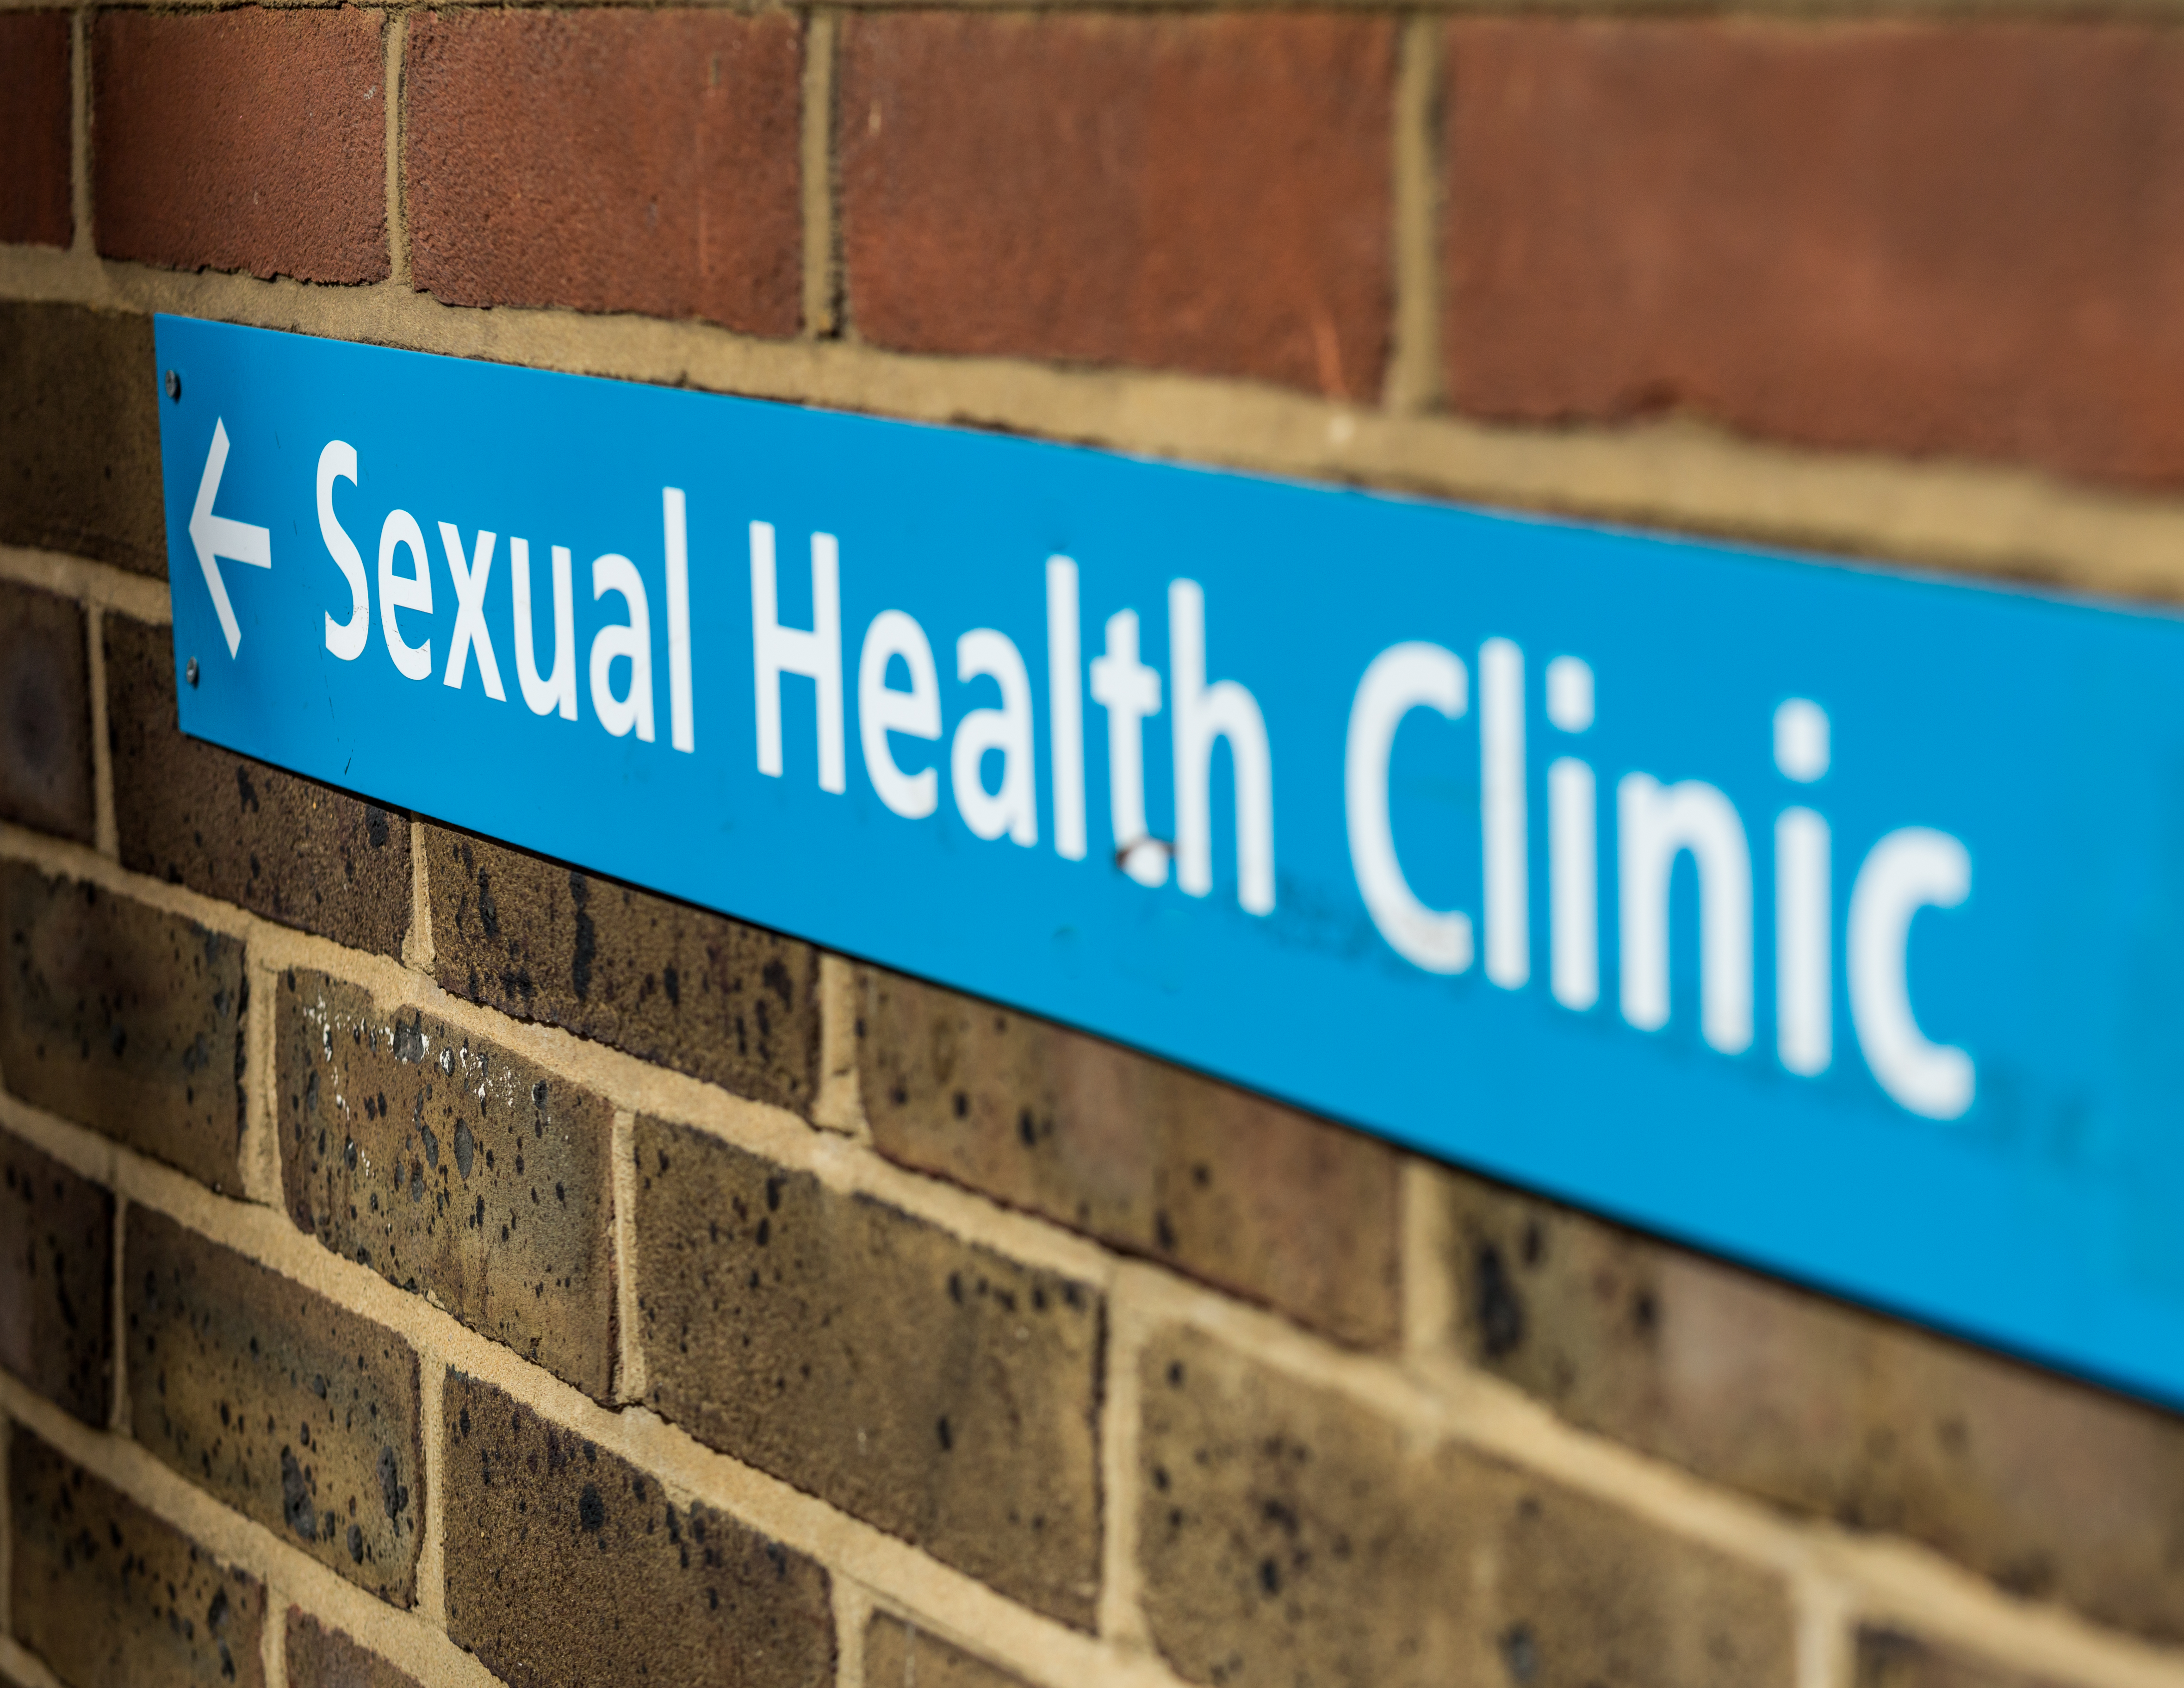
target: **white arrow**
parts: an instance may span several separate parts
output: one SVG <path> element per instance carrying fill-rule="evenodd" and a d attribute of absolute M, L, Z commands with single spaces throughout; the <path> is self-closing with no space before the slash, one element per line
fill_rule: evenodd
<path fill-rule="evenodd" d="M 230 449 L 223 421 L 218 419 L 188 530 L 232 658 L 239 649 L 240 629 L 217 562 L 220 558 L 270 570 L 271 565 L 269 529 L 214 515 L 212 509 Z"/>

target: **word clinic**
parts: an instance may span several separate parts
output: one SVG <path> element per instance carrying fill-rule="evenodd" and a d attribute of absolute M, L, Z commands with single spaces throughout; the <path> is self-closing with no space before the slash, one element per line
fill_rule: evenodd
<path fill-rule="evenodd" d="M 1048 750 L 1054 850 L 1070 861 L 1087 857 L 1084 694 L 1106 714 L 1110 827 L 1117 865 L 1142 887 L 1166 883 L 1198 898 L 1213 889 L 1212 753 L 1225 741 L 1233 778 L 1238 904 L 1261 917 L 1275 910 L 1274 756 L 1259 704 L 1240 682 L 1206 680 L 1205 593 L 1188 578 L 1169 582 L 1167 674 L 1142 660 L 1138 612 L 1126 607 L 1106 618 L 1101 655 L 1083 662 L 1077 564 L 1059 555 L 1046 563 Z M 1698 889 L 1700 1032 L 1721 1055 L 1740 1056 L 1754 1043 L 1754 879 L 1750 842 L 1739 811 L 1716 785 L 1632 771 L 1615 782 L 1613 811 L 1619 1012 L 1636 1030 L 1658 1032 L 1670 1017 L 1669 895 L 1678 859 L 1691 858 Z M 1908 947 L 1917 913 L 1958 907 L 1971 892 L 1971 858 L 1956 837 L 1909 825 L 1875 842 L 1851 879 L 1843 960 L 1853 1030 L 1864 1061 L 1884 1091 L 1908 1111 L 1942 1121 L 1963 1116 L 1976 1091 L 1971 1057 L 1923 1033 L 1910 1000 Z M 1399 727 L 1416 710 L 1457 721 L 1473 710 L 1471 673 L 1462 657 L 1439 644 L 1411 640 L 1386 648 L 1366 667 L 1350 705 L 1343 767 L 1344 817 L 1357 888 L 1377 931 L 1396 953 L 1425 972 L 1455 976 L 1474 966 L 1474 922 L 1462 910 L 1428 907 L 1406 878 L 1390 811 L 1388 772 Z M 1547 766 L 1548 990 L 1563 1011 L 1590 1013 L 1601 1000 L 1599 794 L 1595 771 L 1580 753 L 1595 716 L 1595 676 L 1583 660 L 1564 654 L 1546 666 L 1546 715 L 1559 750 Z M 1510 639 L 1488 638 L 1477 652 L 1485 978 L 1511 992 L 1532 983 L 1524 654 Z M 818 785 L 833 794 L 847 790 L 838 541 L 824 532 L 810 535 L 811 628 L 782 625 L 774 527 L 749 524 L 757 772 L 783 777 L 782 689 L 785 677 L 810 680 L 816 692 Z M 1786 1072 L 1816 1078 L 1835 1061 L 1832 838 L 1825 816 L 1793 801 L 1774 821 L 1776 1054 Z M 1039 844 L 1033 685 L 1018 644 L 999 629 L 977 627 L 956 640 L 956 680 L 993 682 L 1000 706 L 969 709 L 957 721 L 947 757 L 955 807 L 976 838 Z M 864 628 L 855 677 L 859 745 L 872 790 L 894 815 L 921 821 L 939 809 L 939 771 L 900 766 L 890 736 L 936 743 L 944 735 L 938 669 L 928 636 L 908 611 L 886 609 Z M 641 572 L 627 556 L 607 552 L 591 563 L 592 599 L 620 598 L 626 618 L 596 631 L 588 658 L 592 710 L 610 735 L 655 741 L 650 608 Z M 539 670 L 528 541 L 510 541 L 513 648 L 521 694 L 534 715 L 578 717 L 571 552 L 552 546 L 553 662 Z M 399 508 L 387 515 L 378 544 L 379 630 L 395 669 L 413 682 L 431 677 L 431 640 L 408 642 L 398 614 L 433 615 L 432 564 L 421 524 Z M 473 655 L 485 695 L 507 701 L 483 609 L 497 536 L 482 530 L 468 549 L 452 523 L 437 524 L 457 604 L 443 683 L 461 690 Z M 695 753 L 685 495 L 662 488 L 671 745 Z M 316 498 L 322 538 L 351 590 L 349 617 L 325 616 L 326 649 L 355 661 L 370 641 L 370 586 L 360 553 L 333 510 L 334 482 L 359 478 L 354 448 L 335 440 L 320 455 Z M 1813 700 L 1784 700 L 1773 718 L 1775 766 L 1793 784 L 1812 786 L 1830 766 L 1829 718 Z M 1150 834 L 1144 733 L 1167 713 L 1174 780 L 1173 842 Z M 989 788 L 983 768 L 997 754 L 1000 775 Z"/>

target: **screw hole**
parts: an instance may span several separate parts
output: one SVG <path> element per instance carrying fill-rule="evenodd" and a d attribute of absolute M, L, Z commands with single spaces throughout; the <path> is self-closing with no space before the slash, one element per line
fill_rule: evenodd
<path fill-rule="evenodd" d="M 170 369 L 165 375 L 165 390 L 171 401 L 179 402 L 181 387 L 181 379 L 176 370 Z"/>
<path fill-rule="evenodd" d="M 199 666 L 196 658 L 192 657 L 187 660 L 185 670 L 185 677 L 187 684 L 193 688 L 198 686 L 199 679 Z"/>

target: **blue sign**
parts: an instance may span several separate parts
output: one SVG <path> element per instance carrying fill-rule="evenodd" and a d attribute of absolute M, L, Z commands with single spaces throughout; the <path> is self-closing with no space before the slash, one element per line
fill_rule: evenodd
<path fill-rule="evenodd" d="M 1169 1057 L 1507 1179 L 2171 1402 L 2184 1402 L 2184 632 L 2176 619 L 1769 554 L 1134 460 L 1084 449 L 161 317 L 165 498 L 184 729 L 266 761 Z"/>

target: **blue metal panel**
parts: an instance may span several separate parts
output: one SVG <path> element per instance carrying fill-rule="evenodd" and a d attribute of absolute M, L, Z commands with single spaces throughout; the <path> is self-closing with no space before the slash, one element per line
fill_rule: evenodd
<path fill-rule="evenodd" d="M 2184 1402 L 2184 1132 L 2178 1117 L 2184 1014 L 2184 628 L 2171 616 L 950 430 L 160 318 L 165 493 L 185 730 L 281 766 L 1173 1058 L 1435 1154 L 1825 1287 L 2174 1402 Z M 516 542 L 527 552 L 536 681 L 520 673 Z M 566 685 L 554 687 L 556 547 L 567 554 Z M 761 717 L 777 698 L 777 774 Z"/>

